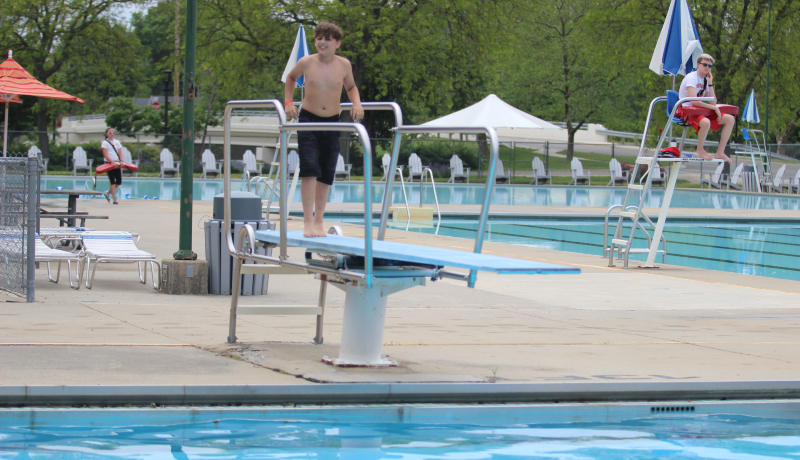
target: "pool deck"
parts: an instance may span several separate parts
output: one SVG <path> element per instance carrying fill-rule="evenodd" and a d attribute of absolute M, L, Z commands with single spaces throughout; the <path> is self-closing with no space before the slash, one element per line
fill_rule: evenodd
<path fill-rule="evenodd" d="M 238 344 L 226 344 L 230 296 L 168 296 L 138 282 L 135 265 L 116 264 L 98 267 L 93 289 L 70 290 L 63 272 L 60 284 L 48 283 L 44 266 L 37 271 L 36 301 L 33 305 L 1 292 L 0 385 L 316 385 L 327 383 L 416 382 L 575 383 L 800 380 L 800 282 L 665 265 L 653 270 L 610 268 L 602 257 L 486 242 L 485 253 L 565 264 L 582 269 L 582 274 L 537 276 L 480 274 L 475 290 L 453 280 L 441 280 L 390 297 L 383 352 L 401 365 L 391 369 L 341 369 L 322 364 L 320 357 L 338 355 L 344 299 L 342 291 L 329 288 L 325 320 L 325 345 L 312 345 L 315 319 L 309 316 L 243 316 L 238 320 Z M 139 231 L 141 248 L 167 260 L 177 248 L 179 202 L 124 200 L 117 207 L 97 200 L 81 200 L 79 208 L 111 218 L 91 222 L 96 229 Z M 242 304 L 315 305 L 319 284 L 309 275 L 272 275 L 268 295 L 243 299 Z M 389 229 L 386 240 L 412 242 L 418 245 L 471 250 L 472 241 Z M 732 216 L 799 219 L 798 211 L 673 209 L 671 216 Z M 494 206 L 492 213 L 604 215 L 605 208 Z M 193 250 L 204 259 L 204 237 L 201 222 L 212 214 L 212 202 L 197 202 L 194 207 Z M 444 206 L 446 212 L 477 212 L 478 206 Z M 330 210 L 364 209 L 356 204 L 331 204 Z M 342 225 L 347 235 L 362 235 L 358 226 Z M 301 229 L 301 221 L 294 217 L 289 223 L 291 230 Z M 301 249 L 291 249 L 292 257 L 302 258 Z M 42 201 L 45 206 L 61 203 L 49 198 Z"/>

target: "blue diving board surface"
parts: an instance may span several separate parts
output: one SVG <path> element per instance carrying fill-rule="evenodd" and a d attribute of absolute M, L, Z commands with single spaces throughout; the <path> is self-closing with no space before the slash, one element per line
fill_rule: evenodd
<path fill-rule="evenodd" d="M 580 269 L 559 265 L 455 250 L 428 246 L 420 246 L 402 243 L 373 240 L 373 258 L 390 260 L 410 264 L 429 265 L 439 267 L 452 267 L 493 272 L 500 274 L 580 274 Z M 365 253 L 364 239 L 346 236 L 328 235 L 324 237 L 304 237 L 301 231 L 287 232 L 287 246 L 302 247 L 312 251 L 316 250 L 363 257 Z M 280 232 L 276 230 L 261 230 L 254 232 L 257 241 L 275 244 L 280 244 Z"/>

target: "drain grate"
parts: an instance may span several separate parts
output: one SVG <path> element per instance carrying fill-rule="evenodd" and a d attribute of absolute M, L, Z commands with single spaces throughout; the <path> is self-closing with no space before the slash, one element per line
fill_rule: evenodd
<path fill-rule="evenodd" d="M 654 406 L 650 408 L 651 413 L 674 412 L 695 412 L 695 406 Z"/>

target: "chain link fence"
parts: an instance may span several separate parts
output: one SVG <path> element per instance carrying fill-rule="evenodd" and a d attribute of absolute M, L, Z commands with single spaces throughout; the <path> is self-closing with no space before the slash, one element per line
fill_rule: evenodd
<path fill-rule="evenodd" d="M 26 154 L 10 153 L 0 159 L 0 290 L 24 297 L 31 303 L 34 299 L 34 237 L 36 217 L 36 206 L 38 194 L 38 183 L 39 163 L 38 158 L 28 158 Z"/>

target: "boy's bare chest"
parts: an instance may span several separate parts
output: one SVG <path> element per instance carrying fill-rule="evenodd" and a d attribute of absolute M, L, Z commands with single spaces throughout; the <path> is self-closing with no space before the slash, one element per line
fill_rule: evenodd
<path fill-rule="evenodd" d="M 344 69 L 339 65 L 321 65 L 317 64 L 309 67 L 305 73 L 305 85 L 321 89 L 339 89 L 343 86 L 345 75 Z"/>

